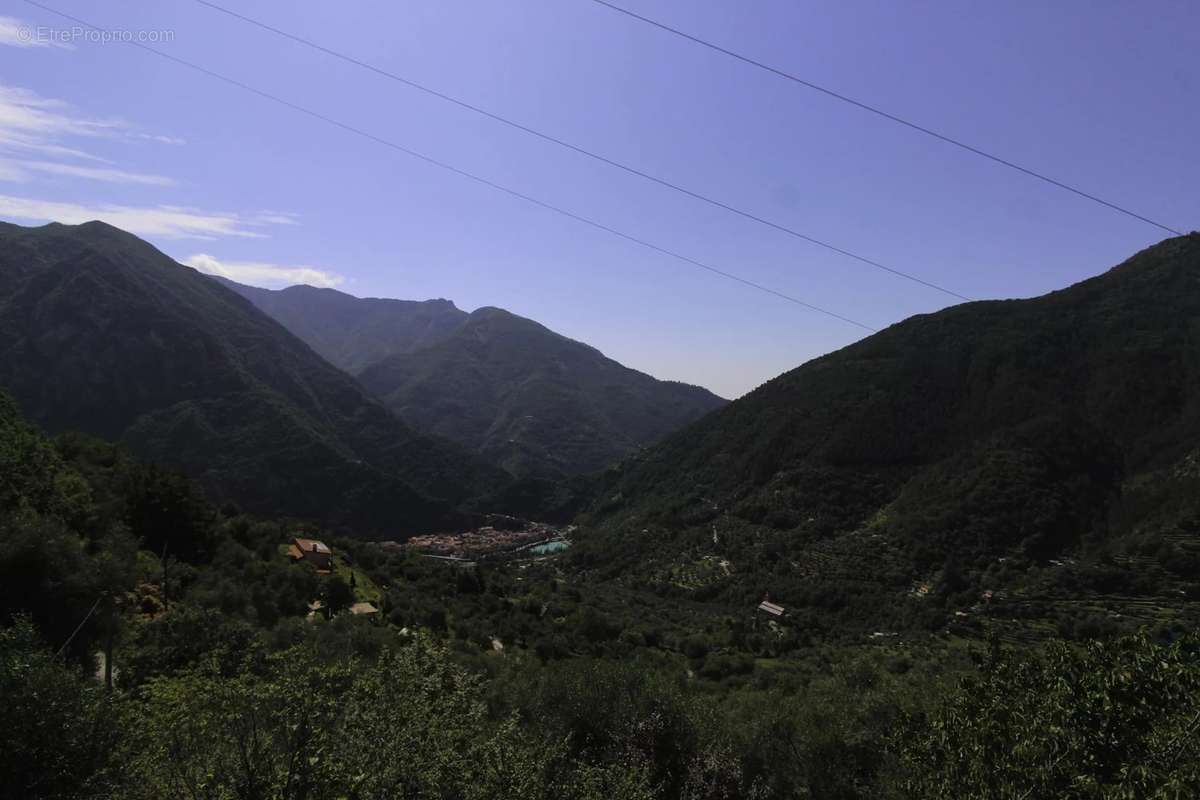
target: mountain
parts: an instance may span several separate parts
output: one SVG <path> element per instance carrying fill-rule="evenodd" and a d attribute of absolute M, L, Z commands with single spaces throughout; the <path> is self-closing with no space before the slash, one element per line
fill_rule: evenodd
<path fill-rule="evenodd" d="M 417 301 L 356 297 L 331 289 L 299 285 L 277 290 L 254 287 L 217 277 L 219 282 L 246 298 L 305 342 L 329 362 L 354 376 L 370 365 L 396 353 L 407 353 L 438 341 L 449 335 L 465 321 L 468 315 L 448 300 L 440 299 Z"/>
<path fill-rule="evenodd" d="M 75 429 L 122 442 L 143 458 L 183 469 L 219 498 L 235 500 L 251 511 L 316 518 L 367 529 L 404 533 L 457 522 L 456 507 L 471 497 L 502 488 L 508 478 L 451 443 L 415 433 L 340 371 L 245 299 L 195 270 L 178 264 L 140 239 L 101 222 L 74 226 L 52 224 L 32 229 L 0 223 L 0 382 L 39 425 L 52 432 Z"/>
<path fill-rule="evenodd" d="M 1200 233 L 1164 241 L 1097 277 L 1036 299 L 975 302 L 912 318 L 780 376 L 622 465 L 587 518 L 588 540 L 574 551 L 580 563 L 610 576 L 749 603 L 769 589 L 772 597 L 833 619 L 879 620 L 887 614 L 923 614 L 914 586 L 968 605 L 978 602 L 978 590 L 1003 587 L 1070 553 L 1084 559 L 1057 580 L 1134 594 L 1139 576 L 1121 571 L 1120 564 L 1151 563 L 1151 584 L 1200 597 L 1200 310 Z"/>
<path fill-rule="evenodd" d="M 555 477 L 599 469 L 724 405 L 726 401 L 700 387 L 655 379 L 611 360 L 592 347 L 557 334 L 535 322 L 496 308 L 486 307 L 474 311 L 453 334 L 425 348 L 391 356 L 365 369 L 359 376 L 364 386 L 415 428 L 452 439 L 518 476 Z"/>
<path fill-rule="evenodd" d="M 416 430 L 449 438 L 520 477 L 558 478 L 599 469 L 657 440 L 727 402 L 701 387 L 659 380 L 620 365 L 593 348 L 556 334 L 538 323 L 489 306 L 468 315 L 446 300 L 410 301 L 354 297 L 334 290 L 299 286 L 273 291 L 216 279 L 248 299 L 329 360 L 354 375 Z"/>

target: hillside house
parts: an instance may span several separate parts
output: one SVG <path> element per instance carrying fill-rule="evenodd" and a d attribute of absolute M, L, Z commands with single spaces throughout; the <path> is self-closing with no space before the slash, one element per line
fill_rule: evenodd
<path fill-rule="evenodd" d="M 320 573 L 329 573 L 332 569 L 332 551 L 326 544 L 318 540 L 296 537 L 289 549 L 288 554 L 296 561 L 304 561 L 312 565 Z"/>

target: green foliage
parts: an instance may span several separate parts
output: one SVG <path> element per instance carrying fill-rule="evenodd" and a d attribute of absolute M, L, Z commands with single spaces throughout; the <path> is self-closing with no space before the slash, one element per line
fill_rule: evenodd
<path fill-rule="evenodd" d="M 1043 418 L 999 433 L 977 446 L 928 469 L 912 479 L 889 508 L 883 528 L 942 560 L 952 552 L 960 560 L 1015 551 L 1034 559 L 1046 559 L 1076 545 L 1106 520 L 1104 513 L 1117 491 L 1121 458 L 1099 432 L 1060 418 Z"/>
<path fill-rule="evenodd" d="M 1194 635 L 1169 644 L 1155 644 L 1143 634 L 1110 642 L 1094 642 L 1083 647 L 1053 643 L 1041 655 L 1004 655 L 981 677 L 966 684 L 927 718 L 912 718 L 896 737 L 895 743 L 907 773 L 903 785 L 910 796 L 928 798 L 1007 798 L 1030 797 L 1081 798 L 1173 798 L 1195 796 L 1200 790 L 1200 642 Z"/>
<path fill-rule="evenodd" d="M 211 558 L 213 525 L 215 518 L 215 512 L 196 484 L 180 474 L 150 466 L 142 466 L 129 470 L 123 492 L 126 507 L 125 518 L 131 531 L 145 548 L 156 553 L 169 553 L 176 558 L 186 561 L 194 561 Z"/>
<path fill-rule="evenodd" d="M 325 607 L 329 614 L 334 615 L 349 608 L 355 602 L 355 594 L 353 588 L 340 576 L 335 575 L 328 578 L 324 581 L 323 592 Z"/>
<path fill-rule="evenodd" d="M 0 727 L 0 796 L 25 800 L 99 796 L 118 765 L 112 752 L 119 732 L 112 704 L 99 685 L 62 664 L 44 647 L 28 618 L 18 618 L 11 627 L 0 629 L 0 696 L 3 700 L 3 723 Z"/>
<path fill-rule="evenodd" d="M 444 652 L 421 640 L 361 665 L 346 661 L 324 663 L 302 648 L 271 656 L 260 671 L 228 677 L 200 670 L 149 682 L 132 710 L 134 734 L 127 743 L 129 765 L 123 796 L 131 798 L 187 797 L 322 798 L 458 797 L 465 798 L 513 797 L 522 800 L 562 797 L 594 798 L 603 790 L 622 800 L 649 798 L 645 783 L 633 772 L 592 767 L 580 769 L 564 757 L 562 747 L 535 737 L 510 721 L 491 722 L 478 679 L 451 663 Z"/>
<path fill-rule="evenodd" d="M 243 667 L 254 660 L 262 649 L 259 633 L 247 623 L 219 611 L 183 605 L 166 614 L 137 626 L 123 655 L 121 683 L 123 687 L 139 687 L 154 678 L 169 677 L 184 671 L 202 666 L 215 677 L 236 675 Z"/>
<path fill-rule="evenodd" d="M 60 647 L 69 644 L 66 654 L 74 660 L 85 660 L 91 640 L 96 634 L 98 618 L 89 612 L 98 602 L 104 589 L 97 579 L 94 563 L 87 553 L 85 543 L 58 520 L 34 516 L 0 519 L 0 614 L 0 622 L 8 623 L 21 614 L 29 615 L 45 637 Z M 71 639 L 74 629 L 81 624 L 83 628 Z"/>
<path fill-rule="evenodd" d="M 65 488 L 57 480 L 63 468 L 56 452 L 34 428 L 24 421 L 10 397 L 0 391 L 0 507 L 14 514 L 27 510 L 46 512 L 65 500 L 60 490 Z"/>

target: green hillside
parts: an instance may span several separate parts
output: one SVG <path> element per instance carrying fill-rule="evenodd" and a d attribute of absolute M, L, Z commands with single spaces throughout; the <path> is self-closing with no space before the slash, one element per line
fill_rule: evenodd
<path fill-rule="evenodd" d="M 558 477 L 600 469 L 630 453 L 636 452 L 726 402 L 700 387 L 654 379 L 605 357 L 596 349 L 557 334 L 535 322 L 496 308 L 483 308 L 473 312 L 453 334 L 428 347 L 390 357 L 364 370 L 359 379 L 412 427 L 452 439 L 519 476 Z"/>
<path fill-rule="evenodd" d="M 580 565 L 623 581 L 747 603 L 768 590 L 826 630 L 926 623 L 980 603 L 981 592 L 1051 593 L 1145 594 L 1200 599 L 1196 553 L 1200 550 L 1200 486 L 1194 466 L 1200 446 L 1200 234 L 1163 241 L 1098 277 L 1036 299 L 970 303 L 914 318 L 784 374 L 610 473 L 607 488 L 588 516 L 589 536 L 576 552 Z M 729 575 L 680 587 L 672 572 L 707 558 L 727 559 Z M 924 584 L 937 602 L 926 602 L 916 590 Z"/>

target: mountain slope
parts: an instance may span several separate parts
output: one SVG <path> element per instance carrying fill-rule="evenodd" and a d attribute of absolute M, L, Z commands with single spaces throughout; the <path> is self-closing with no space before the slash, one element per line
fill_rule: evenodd
<path fill-rule="evenodd" d="M 723 405 L 725 401 L 700 387 L 661 381 L 618 364 L 591 347 L 559 335 L 530 320 L 496 308 L 482 308 L 472 313 L 452 335 L 426 348 L 392 356 L 364 370 L 359 380 L 413 427 L 452 439 L 520 476 L 553 477 L 599 469 Z"/>
<path fill-rule="evenodd" d="M 464 322 L 468 315 L 448 300 L 413 301 L 356 297 L 334 290 L 301 285 L 275 290 L 247 286 L 217 276 L 218 281 L 247 299 L 306 343 L 329 362 L 353 375 L 374 363 L 396 353 L 406 353 L 429 345 L 449 335 Z"/>
<path fill-rule="evenodd" d="M 183 267 L 138 238 L 99 222 L 75 226 L 49 225 L 35 229 L 0 224 L 0 382 L 34 420 L 50 431 L 76 429 L 124 442 L 142 457 L 179 467 L 200 479 L 216 496 L 235 499 L 251 510 L 327 519 L 368 528 L 407 532 L 453 521 L 452 509 L 470 496 L 495 489 L 506 480 L 452 444 L 416 434 L 371 398 L 352 380 L 243 298 L 190 268 Z"/>
<path fill-rule="evenodd" d="M 1193 481 L 1180 465 L 1195 461 L 1200 442 L 1200 234 L 1163 241 L 1098 277 L 1036 299 L 970 303 L 913 318 L 782 375 L 626 464 L 590 517 L 592 540 L 578 558 L 614 575 L 632 569 L 652 581 L 697 552 L 728 556 L 733 575 L 706 588 L 748 601 L 769 586 L 773 596 L 849 614 L 902 606 L 915 582 L 943 583 L 948 593 L 1001 580 L 996 564 L 1044 564 L 1049 556 L 1160 528 L 1169 541 L 1190 541 Z M 1153 505 L 1137 506 L 1151 490 L 1163 493 Z"/>

